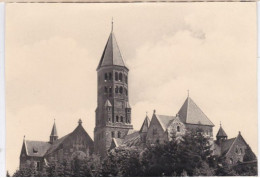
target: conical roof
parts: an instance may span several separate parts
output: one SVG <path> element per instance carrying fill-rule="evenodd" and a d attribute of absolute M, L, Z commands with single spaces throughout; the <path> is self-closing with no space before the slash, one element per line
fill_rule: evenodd
<path fill-rule="evenodd" d="M 223 129 L 221 125 L 219 129 L 219 130 L 216 136 L 217 137 L 227 137 L 227 135 Z"/>
<path fill-rule="evenodd" d="M 107 66 L 111 66 L 113 65 L 126 67 L 120 51 L 114 34 L 113 31 L 110 34 L 110 35 L 107 42 L 101 58 L 99 64 L 97 68 L 98 70 L 100 67 Z"/>
<path fill-rule="evenodd" d="M 188 96 L 178 113 L 180 118 L 182 122 L 189 124 L 196 124 L 203 125 L 214 126 L 214 125 L 202 111 L 189 96 Z"/>
<path fill-rule="evenodd" d="M 54 121 L 53 127 L 51 133 L 50 137 L 51 136 L 58 136 L 55 122 Z"/>
<path fill-rule="evenodd" d="M 148 116 L 145 117 L 147 118 L 145 118 L 141 128 L 139 132 L 144 133 L 146 133 L 147 132 L 150 125 L 150 120 Z"/>

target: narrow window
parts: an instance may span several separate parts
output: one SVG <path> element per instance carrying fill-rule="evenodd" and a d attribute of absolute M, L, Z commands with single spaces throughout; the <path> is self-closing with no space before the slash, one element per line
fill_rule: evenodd
<path fill-rule="evenodd" d="M 104 80 L 107 81 L 108 80 L 108 76 L 106 72 L 104 75 Z"/>
<path fill-rule="evenodd" d="M 118 93 L 118 86 L 116 86 L 115 91 L 115 93 Z"/>
<path fill-rule="evenodd" d="M 244 149 L 240 148 L 240 153 L 243 154 L 243 150 Z"/>
<path fill-rule="evenodd" d="M 112 96 L 112 87 L 109 87 L 109 96 Z"/>
<path fill-rule="evenodd" d="M 121 116 L 120 119 L 121 122 L 123 122 L 123 116 Z"/>
<path fill-rule="evenodd" d="M 108 118 L 108 121 L 111 122 L 111 118 Z"/>
<path fill-rule="evenodd" d="M 177 132 L 180 132 L 180 126 L 177 126 Z"/>
<path fill-rule="evenodd" d="M 115 72 L 115 80 L 118 81 L 118 72 Z"/>
<path fill-rule="evenodd" d="M 125 76 L 125 81 L 126 85 L 128 83 L 128 79 L 126 74 Z"/>
<path fill-rule="evenodd" d="M 40 162 L 37 161 L 36 164 L 37 171 L 41 170 L 40 169 Z"/>
<path fill-rule="evenodd" d="M 119 73 L 119 81 L 122 81 L 122 73 Z"/>
<path fill-rule="evenodd" d="M 118 132 L 118 138 L 121 138 L 121 132 Z"/>
<path fill-rule="evenodd" d="M 112 73 L 110 71 L 109 76 L 109 80 L 112 80 Z"/>
<path fill-rule="evenodd" d="M 126 88 L 125 91 L 126 96 L 128 96 L 128 92 Z"/>
<path fill-rule="evenodd" d="M 112 119 L 112 123 L 116 122 L 115 121 L 113 117 Z"/>
<path fill-rule="evenodd" d="M 115 133 L 112 131 L 111 133 L 111 137 L 114 138 L 115 137 Z"/>
<path fill-rule="evenodd" d="M 119 118 L 120 117 L 116 116 L 116 122 L 119 122 Z"/>
<path fill-rule="evenodd" d="M 120 87 L 119 91 L 121 95 L 123 92 L 123 87 Z"/>
<path fill-rule="evenodd" d="M 106 87 L 104 87 L 104 92 L 107 93 L 108 93 L 108 88 Z"/>

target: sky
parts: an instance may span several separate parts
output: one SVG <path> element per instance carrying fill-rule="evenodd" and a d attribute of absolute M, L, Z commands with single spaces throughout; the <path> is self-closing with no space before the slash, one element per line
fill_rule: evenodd
<path fill-rule="evenodd" d="M 214 129 L 214 137 L 221 123 L 229 138 L 236 137 L 239 131 L 253 150 L 257 154 L 257 90 L 256 65 L 257 60 L 256 6 L 255 2 L 241 3 L 116 3 L 104 4 L 100 3 L 62 4 L 57 3 L 31 4 L 6 4 L 6 11 L 6 115 L 6 162 L 7 170 L 12 173 L 19 167 L 19 157 L 24 135 L 26 140 L 35 140 L 48 141 L 55 118 L 59 138 L 71 132 L 76 128 L 80 117 L 83 122 L 83 126 L 93 139 L 95 112 L 97 104 L 97 76 L 96 69 L 111 30 L 111 19 L 114 18 L 114 32 L 123 57 L 129 69 L 129 98 L 132 109 L 132 123 L 135 130 L 139 130 L 147 112 L 150 119 L 155 108 L 157 114 L 176 115 L 187 97 L 187 90 L 189 90 L 189 95 L 215 125 Z"/>

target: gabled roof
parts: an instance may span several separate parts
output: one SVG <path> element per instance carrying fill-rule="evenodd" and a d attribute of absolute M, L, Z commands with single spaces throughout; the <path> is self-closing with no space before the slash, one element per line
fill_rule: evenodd
<path fill-rule="evenodd" d="M 58 136 L 55 122 L 54 121 L 53 127 L 51 132 L 51 136 Z"/>
<path fill-rule="evenodd" d="M 50 148 L 51 144 L 47 142 L 39 141 L 33 141 L 25 140 L 24 143 L 25 141 L 26 152 L 28 156 L 43 157 L 49 148 Z"/>
<path fill-rule="evenodd" d="M 47 155 L 53 152 L 63 143 L 66 138 L 68 138 L 68 137 L 71 133 L 67 135 L 66 135 L 61 138 L 54 141 L 51 145 L 46 153 L 46 155 Z"/>
<path fill-rule="evenodd" d="M 107 66 L 111 66 L 113 65 L 126 67 L 120 51 L 114 35 L 113 31 L 111 32 L 105 47 L 101 58 L 99 64 L 97 68 L 98 70 L 100 67 Z"/>
<path fill-rule="evenodd" d="M 126 135 L 123 141 L 122 145 L 131 146 L 137 146 L 141 144 L 141 140 L 140 133 L 137 131 L 134 132 L 130 134 Z"/>
<path fill-rule="evenodd" d="M 107 99 L 105 103 L 105 107 L 112 107 L 112 106 L 109 100 Z"/>
<path fill-rule="evenodd" d="M 227 137 L 227 135 L 223 129 L 221 125 L 219 129 L 219 130 L 216 136 L 217 137 Z"/>
<path fill-rule="evenodd" d="M 175 116 L 171 116 L 163 115 L 154 114 L 160 123 L 164 131 L 166 131 L 166 130 L 170 124 L 176 117 Z"/>
<path fill-rule="evenodd" d="M 235 136 L 235 138 L 227 139 L 228 140 L 223 140 L 221 146 L 221 154 L 226 154 L 228 152 L 236 138 Z"/>
<path fill-rule="evenodd" d="M 145 118 L 143 123 L 139 132 L 141 133 L 145 133 L 148 132 L 148 129 L 150 125 L 150 120 L 148 116 L 145 117 L 147 118 Z"/>
<path fill-rule="evenodd" d="M 178 113 L 182 122 L 189 124 L 196 124 L 203 125 L 214 126 L 214 125 L 202 111 L 189 96 L 188 96 Z"/>

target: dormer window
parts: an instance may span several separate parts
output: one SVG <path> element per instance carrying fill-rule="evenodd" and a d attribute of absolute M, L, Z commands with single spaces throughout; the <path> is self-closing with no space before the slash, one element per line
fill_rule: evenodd
<path fill-rule="evenodd" d="M 34 147 L 33 149 L 33 153 L 38 153 L 38 148 Z"/>
<path fill-rule="evenodd" d="M 180 126 L 177 126 L 177 132 L 180 132 Z"/>

